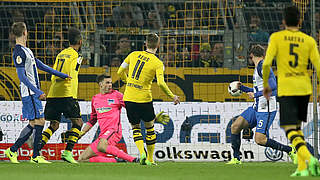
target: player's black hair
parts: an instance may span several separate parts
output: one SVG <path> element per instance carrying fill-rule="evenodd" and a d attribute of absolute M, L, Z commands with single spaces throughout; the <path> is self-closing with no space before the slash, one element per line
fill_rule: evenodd
<path fill-rule="evenodd" d="M 153 49 L 157 48 L 159 39 L 159 36 L 157 34 L 153 33 L 149 34 L 148 34 L 146 38 L 147 46 L 148 46 L 147 48 Z"/>
<path fill-rule="evenodd" d="M 13 23 L 13 24 L 11 28 L 12 33 L 17 37 L 21 37 L 23 34 L 23 33 L 26 29 L 26 24 L 23 22 L 17 22 Z"/>
<path fill-rule="evenodd" d="M 299 9 L 295 6 L 288 6 L 290 7 L 286 7 L 283 12 L 284 16 L 284 19 L 287 26 L 298 26 L 299 24 L 300 17 L 300 13 Z"/>
<path fill-rule="evenodd" d="M 82 39 L 81 37 L 81 33 L 79 29 L 72 27 L 70 27 L 68 33 L 68 37 L 70 45 L 76 45 L 80 43 L 78 42 Z"/>
<path fill-rule="evenodd" d="M 98 75 L 96 79 L 97 83 L 103 82 L 102 81 L 106 78 L 111 78 L 111 76 L 110 75 L 102 74 L 100 75 Z"/>
<path fill-rule="evenodd" d="M 253 45 L 251 49 L 250 50 L 249 54 L 252 54 L 256 57 L 264 57 L 265 55 L 265 51 L 264 47 L 263 47 L 260 45 Z"/>

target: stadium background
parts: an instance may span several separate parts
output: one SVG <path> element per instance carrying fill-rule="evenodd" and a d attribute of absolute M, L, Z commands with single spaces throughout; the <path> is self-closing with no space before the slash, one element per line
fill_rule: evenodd
<path fill-rule="evenodd" d="M 228 94 L 227 87 L 231 81 L 239 80 L 248 86 L 252 86 L 252 75 L 254 67 L 248 58 L 248 49 L 254 44 L 261 44 L 267 47 L 268 39 L 270 34 L 283 28 L 281 11 L 285 5 L 293 2 L 289 0 L 253 0 L 244 2 L 235 0 L 204 0 L 194 1 L 176 0 L 170 1 L 164 0 L 112 1 L 55 0 L 43 2 L 29 0 L 22 2 L 8 1 L 0 1 L 0 74 L 1 126 L 5 135 L 0 145 L 13 142 L 24 122 L 19 116 L 21 103 L 15 102 L 20 100 L 19 82 L 11 56 L 14 45 L 14 38 L 10 30 L 12 22 L 25 21 L 29 31 L 29 38 L 27 46 L 31 48 L 37 58 L 41 59 L 45 63 L 52 66 L 56 55 L 64 48 L 68 46 L 66 34 L 69 26 L 74 26 L 81 29 L 83 40 L 82 55 L 85 59 L 79 74 L 79 99 L 85 106 L 92 96 L 99 92 L 95 79 L 98 74 L 107 73 L 113 76 L 113 86 L 123 92 L 124 85 L 116 74 L 118 67 L 129 52 L 144 49 L 144 35 L 150 32 L 157 32 L 161 38 L 161 46 L 158 52 L 159 58 L 163 60 L 166 67 L 165 78 L 171 90 L 180 97 L 184 103 L 182 108 L 177 107 L 167 108 L 167 112 L 188 111 L 181 115 L 168 114 L 174 118 L 178 118 L 174 127 L 184 125 L 189 116 L 201 115 L 205 119 L 199 119 L 201 126 L 197 130 L 204 129 L 210 123 L 222 123 L 221 127 L 225 132 L 231 118 L 252 103 L 245 94 L 239 97 L 233 97 Z M 198 142 L 208 142 L 204 145 L 210 147 L 211 143 L 227 143 L 228 134 L 214 133 L 215 128 L 209 127 L 206 133 L 194 133 Z M 311 31 L 311 14 L 309 1 L 305 0 L 293 1 L 304 12 L 302 30 L 310 35 Z M 156 110 L 162 110 L 164 106 L 169 106 L 168 99 L 154 82 L 153 87 L 153 101 L 158 102 Z M 47 93 L 50 86 L 50 75 L 40 72 L 41 90 Z M 314 129 L 312 124 L 305 124 L 305 132 L 309 133 L 309 142 L 313 144 L 314 140 L 318 141 L 318 136 L 314 137 Z M 316 11 L 313 15 L 318 33 L 320 29 L 320 3 L 316 2 Z M 53 148 L 59 148 L 61 140 L 57 131 L 54 140 Z M 281 141 L 286 141 L 278 127 L 274 128 Z M 217 112 L 228 114 L 221 119 L 216 116 Z M 312 104 L 310 104 L 309 119 L 313 118 Z M 87 119 L 90 112 L 86 109 L 83 118 Z M 319 42 L 319 33 L 315 36 Z M 163 131 L 164 127 L 159 127 L 159 131 Z M 310 65 L 310 76 L 313 69 Z M 187 106 L 193 107 L 198 110 L 191 109 Z M 126 129 L 129 138 L 130 131 Z M 218 141 L 222 137 L 225 141 Z M 167 128 L 168 132 L 174 131 Z M 208 109 L 208 112 L 200 109 Z M 67 122 L 64 128 L 68 127 Z M 125 138 L 126 142 L 131 141 Z"/>

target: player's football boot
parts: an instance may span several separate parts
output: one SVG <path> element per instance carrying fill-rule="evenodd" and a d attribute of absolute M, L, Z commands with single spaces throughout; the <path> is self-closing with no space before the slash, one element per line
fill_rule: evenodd
<path fill-rule="evenodd" d="M 140 157 L 140 164 L 142 165 L 146 165 L 146 161 L 147 157 L 145 153 L 143 153 Z"/>
<path fill-rule="evenodd" d="M 289 146 L 292 148 L 292 151 L 288 153 L 288 155 L 294 164 L 298 164 L 298 159 L 296 150 L 294 146 L 292 145 Z"/>
<path fill-rule="evenodd" d="M 289 176 L 293 177 L 297 177 L 302 176 L 302 177 L 305 176 L 309 176 L 309 172 L 308 169 L 307 169 L 300 171 L 297 169 L 294 173 Z"/>
<path fill-rule="evenodd" d="M 314 176 L 320 176 L 320 167 L 319 162 L 315 157 L 311 156 L 311 157 L 308 164 L 308 170 L 309 170 L 311 175 Z"/>
<path fill-rule="evenodd" d="M 52 163 L 46 160 L 45 159 L 43 156 L 38 156 L 34 158 L 32 157 L 31 156 L 30 162 L 33 163 L 40 163 L 47 164 Z"/>
<path fill-rule="evenodd" d="M 145 161 L 146 165 L 151 166 L 156 166 L 157 164 L 153 161 L 154 162 L 150 162 L 149 160 L 147 160 Z"/>
<path fill-rule="evenodd" d="M 228 162 L 225 164 L 242 164 L 242 162 L 236 158 L 233 158 Z"/>
<path fill-rule="evenodd" d="M 17 161 L 17 155 L 18 157 L 17 152 L 12 152 L 9 147 L 6 151 L 5 149 L 5 155 L 9 158 L 12 163 L 19 163 L 18 159 Z"/>
<path fill-rule="evenodd" d="M 72 152 L 66 150 L 62 153 L 61 158 L 61 159 L 67 162 L 77 164 L 79 163 L 75 160 L 74 159 L 72 153 Z"/>
<path fill-rule="evenodd" d="M 135 158 L 133 161 L 133 163 L 140 163 L 140 158 Z"/>

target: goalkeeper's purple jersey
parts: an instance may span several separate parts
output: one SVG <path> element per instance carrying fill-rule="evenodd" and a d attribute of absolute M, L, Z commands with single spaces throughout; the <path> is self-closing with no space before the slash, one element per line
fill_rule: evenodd
<path fill-rule="evenodd" d="M 91 126 L 92 126 L 98 121 L 100 128 L 101 131 L 99 135 L 100 136 L 107 132 L 109 130 L 111 130 L 116 133 L 122 133 L 122 130 L 120 118 L 121 108 L 124 107 L 123 96 L 123 94 L 115 90 L 110 91 L 112 92 L 106 94 L 102 94 L 100 93 L 94 96 L 93 96 L 91 104 L 92 110 L 90 119 L 88 123 L 87 124 Z"/>

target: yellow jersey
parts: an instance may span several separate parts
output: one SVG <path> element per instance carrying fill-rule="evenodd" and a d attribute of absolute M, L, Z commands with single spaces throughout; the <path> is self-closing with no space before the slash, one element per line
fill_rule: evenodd
<path fill-rule="evenodd" d="M 126 57 L 126 58 L 119 69 L 118 73 L 121 77 L 124 72 L 124 69 L 129 68 L 128 72 L 128 76 L 125 76 L 126 86 L 123 99 L 127 101 L 139 103 L 152 102 L 152 93 L 151 88 L 152 82 L 155 76 L 157 77 L 157 83 L 161 88 L 169 97 L 173 98 L 174 96 L 164 81 L 164 75 L 163 77 L 164 70 L 164 66 L 162 61 L 157 58 L 155 54 L 145 51 L 134 51 Z"/>
<path fill-rule="evenodd" d="M 268 46 L 266 54 L 263 65 L 263 73 L 264 87 L 268 86 L 268 79 L 273 59 L 276 58 L 277 67 L 278 85 L 278 96 L 299 96 L 310 95 L 312 92 L 312 88 L 310 76 L 307 70 L 309 58 L 315 67 L 317 71 L 318 77 L 320 77 L 320 59 L 318 50 L 316 42 L 313 38 L 298 30 L 284 30 L 272 34 L 270 37 Z"/>
<path fill-rule="evenodd" d="M 52 74 L 51 80 L 51 84 L 47 98 L 72 97 L 75 99 L 77 98 L 78 90 L 78 74 L 80 67 L 82 59 L 82 57 L 79 57 L 78 52 L 76 51 L 71 47 L 70 47 L 63 50 L 57 55 L 54 66 L 53 67 L 54 69 L 69 75 L 73 79 L 69 80 L 65 80 L 57 76 L 53 75 Z"/>

